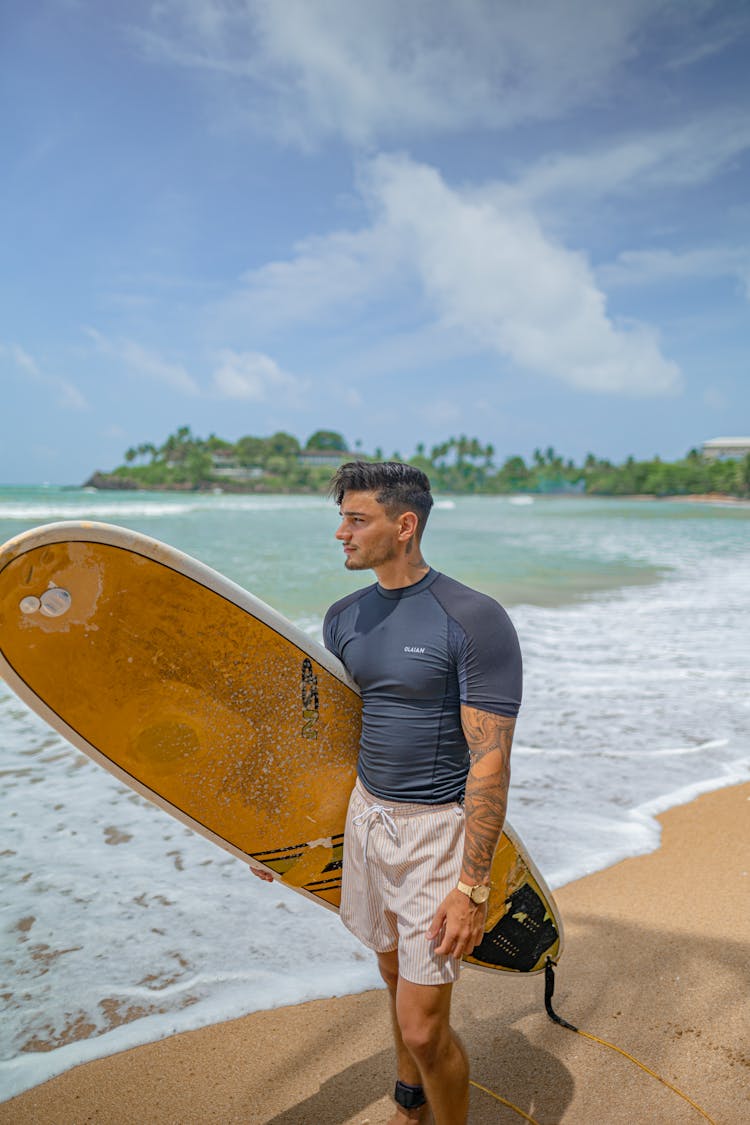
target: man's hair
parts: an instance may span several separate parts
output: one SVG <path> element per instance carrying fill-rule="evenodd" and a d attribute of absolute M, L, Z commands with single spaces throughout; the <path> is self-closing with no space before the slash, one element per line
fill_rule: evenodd
<path fill-rule="evenodd" d="M 417 538 L 421 538 L 433 503 L 429 478 L 423 471 L 413 466 L 399 462 L 376 462 L 354 461 L 341 465 L 330 482 L 328 493 L 340 506 L 346 492 L 371 492 L 376 494 L 376 500 L 382 504 L 391 519 L 407 511 L 413 511 L 417 516 L 418 521 Z"/>

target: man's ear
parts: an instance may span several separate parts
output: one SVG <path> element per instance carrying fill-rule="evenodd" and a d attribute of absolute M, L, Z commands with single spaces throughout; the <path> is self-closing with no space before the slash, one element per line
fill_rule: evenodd
<path fill-rule="evenodd" d="M 408 541 L 416 536 L 418 529 L 418 518 L 415 513 L 408 511 L 403 513 L 399 517 L 399 540 L 403 542 Z"/>

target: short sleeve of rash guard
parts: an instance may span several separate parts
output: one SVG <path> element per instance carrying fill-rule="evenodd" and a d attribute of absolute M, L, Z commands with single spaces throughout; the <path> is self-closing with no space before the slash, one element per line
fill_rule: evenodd
<path fill-rule="evenodd" d="M 330 609 L 325 617 L 323 629 L 323 639 L 325 647 L 336 656 L 340 659 L 340 655 L 336 641 L 334 627 L 335 617 Z"/>
<path fill-rule="evenodd" d="M 522 663 L 520 647 L 516 631 L 506 612 L 494 599 L 449 580 L 449 584 L 435 583 L 433 591 L 451 620 L 461 703 L 488 712 L 514 717 L 519 713 L 522 696 Z"/>
<path fill-rule="evenodd" d="M 325 616 L 323 627 L 323 641 L 326 649 L 334 654 L 338 659 L 342 659 L 340 632 L 339 626 L 341 613 L 368 593 L 368 588 L 355 591 L 336 602 L 329 608 Z"/>

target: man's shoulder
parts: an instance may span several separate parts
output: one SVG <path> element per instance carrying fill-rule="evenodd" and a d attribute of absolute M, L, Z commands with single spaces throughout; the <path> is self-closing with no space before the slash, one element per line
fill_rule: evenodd
<path fill-rule="evenodd" d="M 434 595 L 446 609 L 453 607 L 464 612 L 479 613 L 498 610 L 505 614 L 504 609 L 496 599 L 489 595 L 466 585 L 451 577 L 441 572 L 437 577 L 431 588 Z"/>
<path fill-rule="evenodd" d="M 433 584 L 432 589 L 433 594 L 447 615 L 467 633 L 472 635 L 483 636 L 490 632 L 515 633 L 514 627 L 504 607 L 493 597 L 466 585 L 441 573 Z"/>
<path fill-rule="evenodd" d="M 329 608 L 326 614 L 326 621 L 330 621 L 350 606 L 355 604 L 360 601 L 375 590 L 375 584 L 370 585 L 356 590 L 333 603 Z"/>

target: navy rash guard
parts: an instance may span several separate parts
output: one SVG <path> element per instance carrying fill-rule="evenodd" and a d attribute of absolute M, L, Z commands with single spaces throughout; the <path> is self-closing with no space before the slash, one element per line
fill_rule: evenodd
<path fill-rule="evenodd" d="M 377 583 L 342 598 L 329 609 L 324 622 L 324 645 L 342 661 L 363 694 L 363 722 L 357 773 L 366 789 L 377 797 L 403 802 L 444 803 L 463 799 L 470 758 L 460 719 L 460 704 L 497 714 L 515 717 L 520 707 L 522 687 L 521 655 L 516 632 L 505 610 L 493 599 L 431 569 L 419 583 L 398 590 L 384 589 Z"/>

